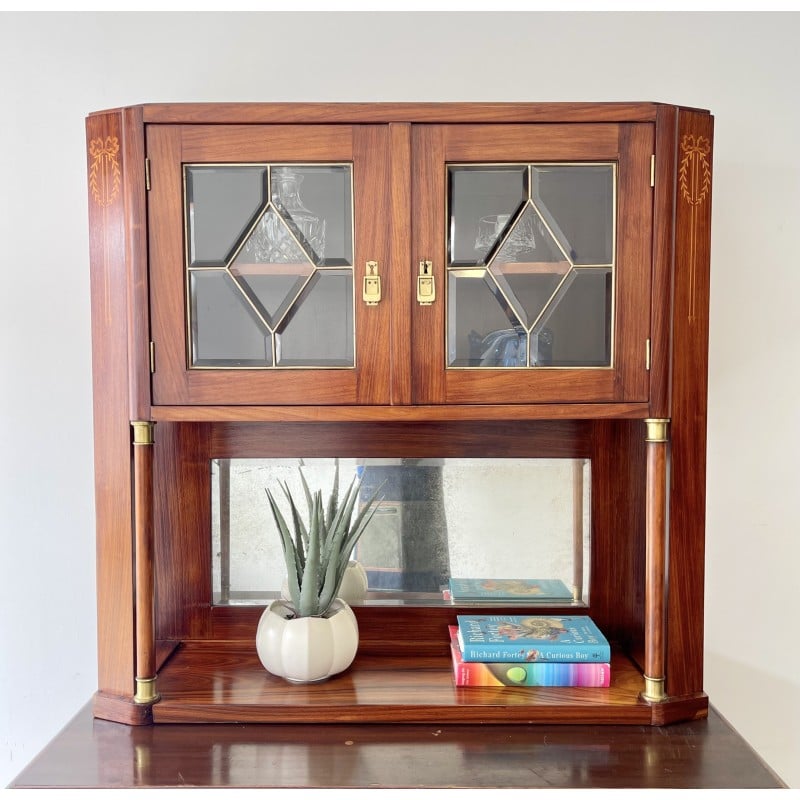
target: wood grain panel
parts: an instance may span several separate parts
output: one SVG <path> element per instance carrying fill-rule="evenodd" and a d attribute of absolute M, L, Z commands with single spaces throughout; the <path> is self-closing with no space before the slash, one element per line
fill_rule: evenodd
<path fill-rule="evenodd" d="M 182 425 L 159 423 L 157 427 L 157 442 L 154 448 L 154 481 L 159 490 L 155 495 L 156 639 L 180 639 L 190 636 L 200 637 L 208 635 L 211 598 L 211 543 L 210 464 L 208 452 L 208 426 L 204 424 Z"/>
<path fill-rule="evenodd" d="M 182 157 L 185 162 L 237 162 L 301 161 L 306 162 L 339 160 L 351 162 L 353 154 L 353 129 L 349 126 L 304 126 L 192 125 L 181 127 L 181 139 Z"/>
<path fill-rule="evenodd" d="M 646 367 L 646 340 L 650 334 L 650 290 L 652 275 L 652 223 L 653 191 L 650 185 L 650 167 L 655 145 L 653 125 L 629 125 L 621 128 L 620 147 L 616 265 L 615 329 L 614 358 L 618 382 L 616 400 L 648 400 L 649 383 Z"/>
<path fill-rule="evenodd" d="M 606 634 L 621 643 L 629 654 L 638 659 L 643 650 L 644 633 L 645 481 L 645 426 L 639 421 L 616 421 L 593 422 L 592 475 L 591 499 L 592 507 L 592 550 L 590 600 L 592 617 Z"/>
<path fill-rule="evenodd" d="M 672 286 L 673 276 L 673 247 L 677 157 L 677 109 L 670 107 L 659 107 L 656 126 L 654 207 L 653 218 L 653 254 L 650 337 L 651 341 L 650 398 L 650 418 L 670 419 Z"/>
<path fill-rule="evenodd" d="M 406 123 L 393 123 L 389 125 L 391 147 L 390 170 L 390 193 L 389 220 L 391 227 L 391 247 L 388 298 L 391 308 L 390 363 L 391 367 L 391 404 L 396 405 L 409 405 L 412 400 L 412 311 L 415 294 L 415 275 L 413 262 L 411 164 L 411 126 Z"/>
<path fill-rule="evenodd" d="M 670 517 L 667 670 L 667 693 L 686 694 L 702 690 L 703 666 L 703 639 L 706 467 L 707 377 L 711 197 L 713 117 L 681 110 L 678 117 L 675 255 L 675 274 L 672 331 L 672 392 Z"/>
<path fill-rule="evenodd" d="M 489 368 L 473 368 L 469 369 L 448 369 L 444 371 L 445 398 L 448 404 L 495 402 L 526 404 L 531 402 L 548 403 L 590 402 L 590 397 L 598 402 L 611 403 L 619 398 L 621 381 L 613 368 L 584 368 L 580 369 L 556 368 L 515 368 L 511 369 Z"/>
<path fill-rule="evenodd" d="M 158 123 L 248 123 L 375 123 L 406 122 L 410 123 L 483 122 L 629 122 L 654 120 L 659 106 L 653 103 L 634 103 L 271 103 L 267 104 L 251 103 L 149 104 L 143 106 L 144 121 Z"/>
<path fill-rule="evenodd" d="M 89 222 L 90 226 L 89 251 L 91 276 L 92 354 L 97 572 L 98 654 L 98 687 L 102 693 L 115 697 L 132 698 L 134 671 L 133 556 L 132 548 L 131 433 L 129 422 L 128 321 L 128 298 L 126 252 L 126 222 L 123 195 L 128 166 L 123 160 L 121 116 L 115 113 L 90 117 L 86 120 Z"/>
<path fill-rule="evenodd" d="M 355 307 L 356 377 L 355 402 L 368 404 L 389 403 L 392 381 L 390 348 L 391 344 L 392 295 L 391 252 L 390 236 L 393 232 L 391 219 L 386 210 L 391 210 L 390 157 L 389 131 L 387 126 L 359 126 L 353 130 L 353 154 L 355 221 L 355 262 L 354 275 Z M 377 306 L 368 306 L 362 300 L 362 290 L 367 261 L 378 261 L 384 297 Z M 320 375 L 310 397 L 315 397 L 318 385 L 326 379 Z"/>
<path fill-rule="evenodd" d="M 131 420 L 149 420 L 151 404 L 150 363 L 150 330 L 146 203 L 144 130 L 140 106 L 124 110 L 122 133 L 123 164 L 126 165 L 123 197 L 126 216 L 126 254 L 128 290 L 128 308 L 129 400 Z"/>
<path fill-rule="evenodd" d="M 183 252 L 182 188 L 180 128 L 173 126 L 152 126 L 147 129 L 147 152 L 151 166 L 151 190 L 148 196 L 148 228 L 150 263 L 150 312 L 152 324 L 152 336 L 156 346 L 153 382 L 153 405 L 168 399 L 174 403 L 186 403 L 190 397 L 181 375 L 187 362 L 186 345 L 186 315 Z"/>
<path fill-rule="evenodd" d="M 493 162 L 549 160 L 554 161 L 579 159 L 616 160 L 619 156 L 620 127 L 614 124 L 559 125 L 555 124 L 525 125 L 462 125 L 444 126 L 445 156 L 448 162 L 462 161 Z"/>
<path fill-rule="evenodd" d="M 578 421 L 548 422 L 530 422 L 496 421 L 478 424 L 466 423 L 417 423 L 410 425 L 399 423 L 368 424 L 350 423 L 345 425 L 306 423 L 223 423 L 211 425 L 209 457 L 219 458 L 238 457 L 398 457 L 525 457 L 587 457 L 590 452 L 590 430 L 586 423 Z"/>
<path fill-rule="evenodd" d="M 474 421 L 506 420 L 510 417 L 516 420 L 533 420 L 635 418 L 644 419 L 649 411 L 646 403 L 576 403 L 572 404 L 547 404 L 514 406 L 485 404 L 466 406 L 449 405 L 385 406 L 208 406 L 157 406 L 153 408 L 152 419 L 170 421 L 335 422 L 385 422 Z"/>
<path fill-rule="evenodd" d="M 416 288 L 412 308 L 412 327 L 413 401 L 417 404 L 431 404 L 442 403 L 445 397 L 444 373 L 445 355 L 445 310 L 446 298 L 444 226 L 445 222 L 445 199 L 446 195 L 444 141 L 441 128 L 436 126 L 415 126 L 412 135 L 413 259 L 412 271 L 418 276 L 420 260 L 431 261 L 437 296 L 431 305 L 420 306 L 416 300 Z"/>

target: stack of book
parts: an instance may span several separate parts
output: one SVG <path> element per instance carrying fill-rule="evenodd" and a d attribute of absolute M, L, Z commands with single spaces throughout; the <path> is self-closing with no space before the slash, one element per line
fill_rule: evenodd
<path fill-rule="evenodd" d="M 460 686 L 551 686 L 608 687 L 610 683 L 610 645 L 589 616 L 477 615 L 457 615 L 457 626 L 449 626 L 455 685 Z"/>

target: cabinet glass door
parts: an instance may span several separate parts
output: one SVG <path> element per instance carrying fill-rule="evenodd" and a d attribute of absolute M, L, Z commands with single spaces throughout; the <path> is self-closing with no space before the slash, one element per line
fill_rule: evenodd
<path fill-rule="evenodd" d="M 420 162 L 417 191 L 437 193 L 444 227 L 431 220 L 420 220 L 418 246 L 443 288 L 439 303 L 418 306 L 414 331 L 427 348 L 414 348 L 418 374 L 425 374 L 416 400 L 427 402 L 603 402 L 646 399 L 646 340 L 649 327 L 649 260 L 650 214 L 646 211 L 652 134 L 649 125 L 544 126 L 481 126 L 422 128 L 415 133 L 415 152 Z M 432 332 L 437 324 L 444 335 Z"/>
<path fill-rule="evenodd" d="M 388 382 L 364 379 L 381 371 L 369 345 L 362 354 L 360 342 L 380 342 L 387 312 L 379 304 L 365 304 L 355 289 L 368 261 L 386 265 L 387 230 L 365 222 L 367 198 L 384 184 L 387 161 L 384 132 L 379 126 L 299 129 L 288 126 L 219 127 L 171 126 L 149 129 L 148 140 L 152 180 L 150 213 L 153 334 L 155 349 L 154 397 L 156 403 L 261 404 L 279 403 L 306 404 L 387 402 Z"/>

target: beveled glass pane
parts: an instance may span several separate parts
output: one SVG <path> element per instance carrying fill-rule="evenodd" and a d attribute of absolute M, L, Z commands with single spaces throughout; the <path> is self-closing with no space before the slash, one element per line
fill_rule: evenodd
<path fill-rule="evenodd" d="M 482 269 L 457 269 L 448 271 L 448 366 L 467 367 L 524 367 L 527 363 L 527 335 L 516 314 L 487 271 Z"/>
<path fill-rule="evenodd" d="M 611 265 L 613 261 L 614 245 L 614 167 L 610 164 L 597 165 L 533 165 L 532 170 L 532 199 L 569 257 L 574 264 Z"/>
<path fill-rule="evenodd" d="M 490 265 L 490 271 L 528 329 L 536 320 L 571 266 L 532 206 L 528 205 L 514 225 Z"/>
<path fill-rule="evenodd" d="M 340 500 L 356 473 L 364 477 L 360 497 L 364 502 L 380 484 L 383 500 L 352 556 L 361 562 L 368 575 L 367 605 L 449 605 L 444 592 L 451 577 L 486 582 L 490 588 L 495 580 L 534 579 L 560 581 L 586 603 L 589 598 L 591 535 L 591 463 L 583 459 L 463 458 L 428 459 L 370 458 L 340 458 Z M 306 515 L 298 459 L 245 459 L 211 460 L 211 537 L 213 602 L 219 605 L 262 605 L 279 595 L 286 571 L 279 538 L 264 490 L 270 488 L 287 519 L 291 519 L 288 504 L 277 486 L 284 480 L 300 502 L 301 515 Z M 302 459 L 302 471 L 312 491 L 321 490 L 325 499 L 333 488 L 334 459 Z M 553 603 L 528 593 L 514 595 L 508 605 Z M 554 603 L 573 606 L 572 598 L 562 598 Z M 520 531 L 525 532 L 524 547 L 520 547 Z"/>
<path fill-rule="evenodd" d="M 350 269 L 332 270 L 326 269 L 315 272 L 290 310 L 276 333 L 277 366 L 339 366 L 354 366 L 353 276 Z"/>
<path fill-rule="evenodd" d="M 223 270 L 199 270 L 190 272 L 190 297 L 192 366 L 241 367 L 259 367 L 270 366 L 272 362 L 270 334 L 227 272 Z"/>
<path fill-rule="evenodd" d="M 341 266 L 353 264 L 352 170 L 350 165 L 274 165 L 271 171 L 271 192 L 272 202 L 305 250 L 313 263 L 319 266 Z"/>
<path fill-rule="evenodd" d="M 528 168 L 524 165 L 496 165 L 492 166 L 452 166 L 448 168 L 448 264 L 454 266 L 484 265 L 509 227 L 528 196 Z"/>
<path fill-rule="evenodd" d="M 535 328 L 531 337 L 531 348 L 533 352 L 537 334 L 550 342 L 548 346 L 552 353 L 550 365 L 567 367 L 598 366 L 611 366 L 612 275 L 610 269 L 577 269 L 570 273 L 551 304 Z"/>
<path fill-rule="evenodd" d="M 187 229 L 189 257 L 189 266 L 225 266 L 240 241 L 266 203 L 266 166 L 201 166 L 191 165 L 185 167 Z"/>

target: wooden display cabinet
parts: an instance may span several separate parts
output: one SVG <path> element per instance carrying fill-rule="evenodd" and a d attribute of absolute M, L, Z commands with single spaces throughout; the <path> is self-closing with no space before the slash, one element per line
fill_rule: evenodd
<path fill-rule="evenodd" d="M 706 413 L 712 118 L 706 111 L 652 103 L 607 104 L 153 104 L 98 112 L 87 117 L 92 297 L 97 530 L 99 683 L 94 715 L 121 722 L 556 722 L 660 724 L 704 716 L 709 708 L 702 681 Z M 590 614 L 613 644 L 611 688 L 457 689 L 452 684 L 446 627 L 459 611 L 454 605 L 357 607 L 361 644 L 352 668 L 323 685 L 291 686 L 263 671 L 252 642 L 261 607 L 214 606 L 211 586 L 210 459 L 316 457 L 538 457 L 590 459 L 592 467 L 591 589 L 588 603 L 565 611 Z M 326 211 L 323 219 L 304 205 L 300 183 Z"/>

